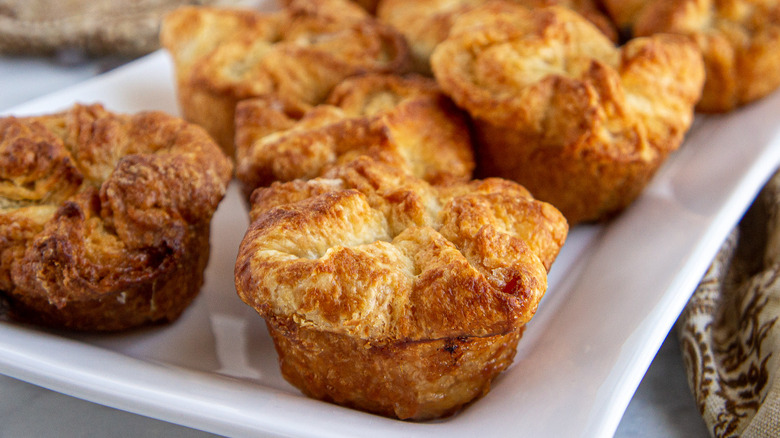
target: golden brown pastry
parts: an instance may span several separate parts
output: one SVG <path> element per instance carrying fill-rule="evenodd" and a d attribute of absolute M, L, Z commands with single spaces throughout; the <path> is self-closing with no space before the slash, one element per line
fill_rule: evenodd
<path fill-rule="evenodd" d="M 236 176 L 242 182 L 247 198 L 255 188 L 277 181 L 288 181 L 299 178 L 310 179 L 320 175 L 330 167 L 363 155 L 391 164 L 434 184 L 470 179 L 475 165 L 469 131 L 464 115 L 438 88 L 434 80 L 421 77 L 371 74 L 348 79 L 336 87 L 324 104 L 311 108 L 303 108 L 279 99 L 259 98 L 240 102 L 237 108 L 236 123 L 237 165 Z"/>
<path fill-rule="evenodd" d="M 380 3 L 380 0 L 353 0 L 354 2 L 358 4 L 370 13 L 374 14 L 375 13 L 379 3 Z"/>
<path fill-rule="evenodd" d="M 547 273 L 565 239 L 569 227 L 560 212 L 548 204 L 534 200 L 524 188 L 508 180 L 492 179 L 434 187 L 400 170 L 362 156 L 313 180 L 279 183 L 253 192 L 251 213 L 252 223 L 240 246 L 236 269 L 236 285 L 239 296 L 265 319 L 275 344 L 284 378 L 312 397 L 392 417 L 421 420 L 447 415 L 486 393 L 493 378 L 511 364 L 524 325 L 531 319 L 546 288 Z"/>
<path fill-rule="evenodd" d="M 348 76 L 368 72 L 392 72 L 404 70 L 409 52 L 402 36 L 388 26 L 379 23 L 357 6 L 343 0 L 293 1 L 281 12 L 261 13 L 253 11 L 189 7 L 176 10 L 164 19 L 161 34 L 161 43 L 172 55 L 176 72 L 177 91 L 181 109 L 186 119 L 204 126 L 230 156 L 234 150 L 234 112 L 237 101 L 252 97 L 278 95 L 309 105 L 320 103 L 335 85 Z"/>
<path fill-rule="evenodd" d="M 45 116 L 0 118 L 0 289 L 10 303 L 12 316 L 39 324 L 81 330 L 119 330 L 144 324 L 175 320 L 198 293 L 209 254 L 209 223 L 230 178 L 232 167 L 215 142 L 201 128 L 159 112 L 146 112 L 133 115 L 112 114 L 99 105 L 76 106 L 64 112 Z"/>
<path fill-rule="evenodd" d="M 634 36 L 645 36 L 660 33 L 669 33 L 685 35 L 699 47 L 703 54 L 706 70 L 706 81 L 701 99 L 696 109 L 703 112 L 726 112 L 765 96 L 780 87 L 780 1 L 774 0 L 634 0 L 629 2 L 608 0 L 604 2 L 611 14 L 618 18 L 626 29 L 630 29 Z"/>
<path fill-rule="evenodd" d="M 642 8 L 648 3 L 648 0 L 602 0 L 602 3 L 608 15 L 618 28 L 621 33 L 630 37 L 632 30 L 633 24 Z"/>
<path fill-rule="evenodd" d="M 351 0 L 279 0 L 277 3 L 284 9 L 298 13 L 326 16 L 338 19 L 355 19 L 360 20 L 366 17 L 371 4 L 370 0 L 359 0 L 355 1 Z"/>
<path fill-rule="evenodd" d="M 487 2 L 486 0 L 381 0 L 376 16 L 382 21 L 396 27 L 407 38 L 414 71 L 424 74 L 431 75 L 430 56 L 436 45 L 446 38 L 455 19 L 462 14 Z M 508 0 L 515 3 L 534 8 L 555 5 L 571 8 L 584 16 L 602 30 L 610 39 L 617 40 L 617 32 L 609 18 L 599 9 L 594 0 Z"/>
<path fill-rule="evenodd" d="M 551 203 L 563 212 L 570 224 L 604 219 L 616 214 L 633 201 L 668 154 L 679 146 L 692 121 L 694 104 L 699 97 L 704 75 L 701 57 L 697 49 L 685 37 L 665 35 L 634 39 L 619 49 L 593 25 L 568 9 L 557 7 L 530 9 L 509 3 L 495 2 L 462 15 L 455 24 L 449 38 L 438 46 L 432 57 L 433 70 L 442 90 L 471 114 L 475 125 L 479 176 L 498 176 L 513 179 L 527 188 L 537 198 Z"/>
<path fill-rule="evenodd" d="M 358 5 L 369 13 L 375 15 L 377 7 L 381 0 L 351 0 L 354 4 Z"/>

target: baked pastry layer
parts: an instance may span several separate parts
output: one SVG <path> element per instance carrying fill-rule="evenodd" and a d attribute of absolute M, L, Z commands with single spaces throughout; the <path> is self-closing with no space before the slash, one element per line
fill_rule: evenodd
<path fill-rule="evenodd" d="M 267 323 L 279 355 L 279 361 L 283 376 L 310 397 L 391 417 L 419 420 L 450 415 L 489 392 L 492 378 L 507 368 L 513 361 L 523 328 L 509 333 L 482 337 L 463 337 L 427 340 L 418 342 L 395 342 L 387 344 L 376 344 L 348 336 L 323 332 L 303 326 Z"/>
<path fill-rule="evenodd" d="M 611 14 L 616 17 L 633 36 L 645 36 L 661 33 L 673 33 L 687 36 L 702 52 L 706 68 L 706 83 L 697 110 L 704 112 L 727 112 L 765 96 L 780 87 L 780 0 L 660 0 L 606 0 L 605 5 Z"/>
<path fill-rule="evenodd" d="M 432 65 L 437 80 L 443 91 L 471 114 L 475 125 L 480 176 L 498 176 L 517 180 L 538 198 L 551 203 L 563 212 L 570 224 L 605 219 L 620 211 L 633 201 L 668 154 L 679 146 L 692 121 L 694 104 L 699 98 L 705 74 L 698 49 L 684 37 L 665 35 L 634 39 L 619 49 L 595 27 L 576 13 L 560 7 L 530 9 L 510 3 L 495 2 L 460 16 L 447 39 L 439 45 L 432 56 Z"/>
<path fill-rule="evenodd" d="M 276 98 L 260 98 L 239 102 L 236 115 L 237 164 L 236 176 L 242 182 L 247 198 L 255 188 L 269 185 L 275 181 L 288 181 L 299 178 L 310 179 L 320 175 L 332 166 L 351 161 L 359 155 L 366 155 L 405 170 L 414 175 L 434 184 L 470 180 L 475 165 L 470 134 L 465 115 L 441 92 L 433 80 L 422 77 L 370 74 L 348 79 L 336 86 L 324 104 L 313 107 L 304 107 Z"/>
<path fill-rule="evenodd" d="M 375 14 L 377 7 L 381 0 L 351 0 L 355 3 L 359 5 L 364 9 L 370 13 Z"/>
<path fill-rule="evenodd" d="M 413 70 L 422 74 L 431 75 L 430 57 L 436 45 L 447 37 L 454 21 L 460 15 L 488 2 L 487 0 L 382 0 L 377 10 L 377 17 L 382 21 L 398 29 L 406 38 L 410 48 Z M 593 23 L 612 40 L 617 41 L 617 33 L 611 21 L 599 8 L 593 0 L 507 0 L 512 2 L 532 8 L 556 5 L 570 8 L 582 15 Z"/>
<path fill-rule="evenodd" d="M 285 376 L 305 392 L 320 398 L 399 418 L 424 419 L 447 415 L 486 391 L 491 380 L 510 363 L 521 328 L 531 319 L 547 286 L 547 273 L 565 239 L 569 227 L 560 212 L 548 204 L 534 200 L 522 186 L 499 178 L 435 187 L 394 167 L 363 157 L 328 171 L 323 177 L 307 181 L 297 180 L 256 190 L 252 197 L 251 224 L 240 248 L 236 266 L 236 285 L 239 296 L 266 319 L 275 338 Z M 368 372 L 389 367 L 394 359 L 397 367 L 389 381 Z M 472 351 L 473 356 L 457 360 L 448 350 Z M 327 359 L 345 354 L 344 359 L 337 372 Z M 447 356 L 451 367 L 429 362 Z M 347 353 L 360 344 L 364 351 Z M 395 386 L 406 379 L 408 386 Z"/>
<path fill-rule="evenodd" d="M 199 7 L 188 7 L 175 10 L 164 19 L 161 32 L 161 43 L 173 57 L 179 103 L 185 118 L 204 127 L 231 156 L 234 151 L 234 113 L 237 102 L 246 98 L 277 95 L 308 105 L 320 103 L 335 85 L 347 77 L 364 72 L 394 72 L 403 70 L 407 64 L 408 51 L 403 37 L 393 29 L 376 21 L 359 7 L 345 0 L 290 1 L 282 11 L 272 13 Z"/>
<path fill-rule="evenodd" d="M 143 324 L 175 320 L 195 296 L 201 285 L 209 251 L 209 223 L 230 178 L 233 166 L 203 129 L 157 111 L 128 115 L 113 114 L 99 105 L 77 105 L 64 112 L 45 116 L 0 118 L 0 289 L 10 303 L 12 315 L 35 323 L 80 330 L 119 330 Z"/>

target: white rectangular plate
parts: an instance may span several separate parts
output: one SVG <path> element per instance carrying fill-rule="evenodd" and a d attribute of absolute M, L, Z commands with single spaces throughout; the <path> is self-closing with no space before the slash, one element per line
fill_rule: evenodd
<path fill-rule="evenodd" d="M 700 118 L 682 148 L 665 164 L 639 200 L 620 216 L 606 225 L 574 227 L 551 273 L 549 290 L 520 344 L 514 365 L 497 379 L 491 392 L 459 414 L 437 422 L 419 423 L 396 421 L 308 399 L 281 379 L 273 347 L 262 320 L 238 299 L 233 284 L 233 269 L 237 248 L 247 225 L 246 210 L 234 184 L 213 219 L 211 259 L 201 295 L 177 323 L 114 335 L 79 335 L 43 330 L 10 322 L 0 322 L 0 373 L 109 406 L 229 436 L 317 436 L 430 437 L 513 436 L 521 430 L 524 436 L 611 437 L 630 399 L 657 350 L 720 245 L 780 161 L 780 92 L 728 116 Z M 50 113 L 78 103 L 102 102 L 111 111 L 124 112 L 157 109 L 178 115 L 170 59 L 159 51 L 119 69 L 69 89 L 38 99 L 9 111 L 16 115 Z"/>

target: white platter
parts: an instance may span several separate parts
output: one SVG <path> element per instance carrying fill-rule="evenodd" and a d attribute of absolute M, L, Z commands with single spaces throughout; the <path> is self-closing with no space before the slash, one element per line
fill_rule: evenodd
<path fill-rule="evenodd" d="M 44 330 L 0 320 L 0 373 L 94 402 L 228 436 L 372 437 L 487 437 L 513 435 L 556 437 L 607 437 L 613 434 L 628 403 L 657 350 L 682 309 L 719 246 L 780 161 L 780 92 L 761 101 L 727 116 L 700 118 L 682 148 L 665 164 L 641 197 L 622 215 L 606 225 L 574 227 L 551 273 L 550 288 L 522 340 L 514 365 L 498 378 L 489 394 L 453 418 L 423 424 L 392 420 L 308 399 L 281 379 L 272 345 L 261 319 L 237 298 L 233 283 L 233 262 L 247 222 L 245 209 L 234 184 L 214 217 L 212 232 L 212 253 L 202 294 L 177 323 L 118 335 L 79 335 Z M 16 115 L 46 113 L 66 108 L 75 103 L 103 102 L 109 110 L 124 112 L 157 109 L 177 114 L 170 60 L 159 51 L 126 66 L 63 91 L 29 102 L 7 112 Z"/>

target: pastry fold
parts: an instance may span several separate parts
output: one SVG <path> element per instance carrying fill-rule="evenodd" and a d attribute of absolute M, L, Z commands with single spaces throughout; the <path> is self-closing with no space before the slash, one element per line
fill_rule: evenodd
<path fill-rule="evenodd" d="M 289 181 L 295 179 L 309 179 L 319 176 L 332 167 L 364 155 L 397 167 L 434 184 L 470 180 L 475 165 L 470 132 L 465 115 L 440 90 L 433 79 L 411 76 L 369 74 L 345 80 L 337 86 L 323 104 L 314 107 L 301 105 L 278 98 L 259 98 L 240 102 L 236 116 L 237 162 L 236 176 L 242 183 L 247 198 L 255 188 L 269 185 L 275 181 Z"/>
<path fill-rule="evenodd" d="M 431 75 L 430 57 L 435 47 L 447 37 L 454 22 L 459 16 L 488 2 L 487 0 L 384 0 L 379 3 L 376 15 L 380 20 L 393 26 L 405 36 L 409 45 L 413 70 L 419 73 Z M 611 20 L 600 9 L 595 0 L 507 0 L 514 3 L 532 8 L 556 5 L 572 9 L 593 23 L 610 39 L 617 41 L 617 32 Z"/>

